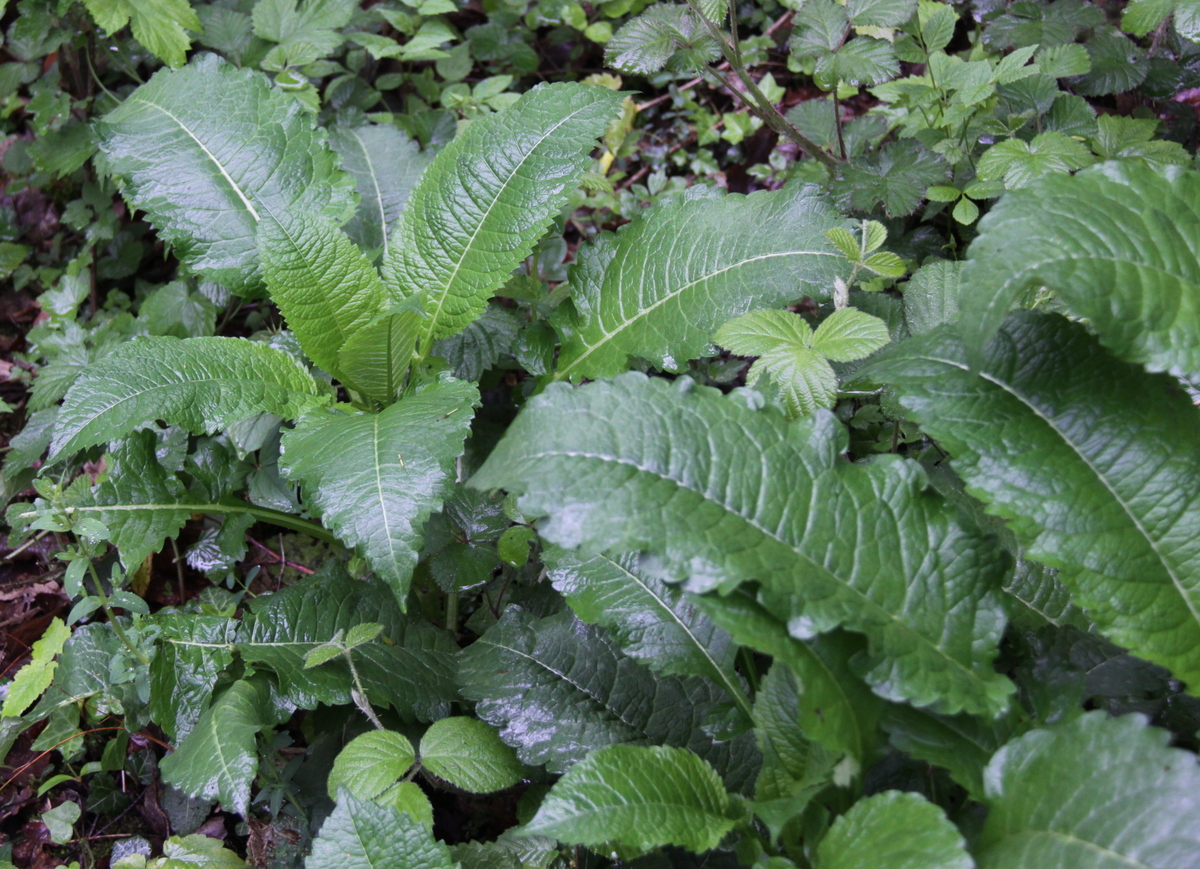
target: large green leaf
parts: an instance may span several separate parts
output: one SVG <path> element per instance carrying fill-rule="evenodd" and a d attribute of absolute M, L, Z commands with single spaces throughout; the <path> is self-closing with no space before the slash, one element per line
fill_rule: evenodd
<path fill-rule="evenodd" d="M 1101 630 L 1142 657 L 1165 666 L 1193 686 L 1200 683 L 1200 459 L 1195 446 L 1200 414 L 1170 377 L 1150 374 L 1105 352 L 1085 328 L 1055 315 L 1024 313 L 1007 319 L 976 372 L 970 369 L 962 340 L 947 326 L 915 338 L 884 354 L 868 375 L 897 386 L 903 404 L 950 453 L 970 492 L 989 504 L 989 511 L 1005 518 L 1030 556 L 1054 568 Z"/>
<path fill-rule="evenodd" d="M 368 251 L 381 251 L 386 257 L 388 250 L 388 239 L 413 188 L 432 159 L 432 152 L 420 150 L 417 143 L 392 124 L 370 124 L 361 126 L 334 125 L 329 130 L 329 145 L 341 156 L 344 168 L 355 180 L 360 199 L 357 213 L 343 229 L 359 246 Z"/>
<path fill-rule="evenodd" d="M 942 810 L 917 794 L 892 790 L 877 794 L 859 801 L 844 815 L 836 820 L 818 846 L 816 865 L 820 869 L 954 869 L 974 869 L 974 862 L 966 850 L 963 836 Z"/>
<path fill-rule="evenodd" d="M 530 833 L 552 836 L 565 843 L 598 846 L 608 843 L 640 850 L 674 844 L 697 853 L 714 849 L 735 823 L 738 813 L 715 770 L 699 756 L 685 749 L 662 746 L 647 747 L 619 745 L 596 751 L 570 769 L 555 785 L 524 829 Z"/>
<path fill-rule="evenodd" d="M 1073 176 L 1045 178 L 1005 196 L 980 223 L 980 234 L 971 247 L 961 289 L 962 328 L 974 362 L 1026 289 L 1047 286 L 1072 314 L 1089 320 L 1104 345 L 1125 359 L 1143 364 L 1153 371 L 1200 372 L 1200 173 L 1179 167 L 1156 169 L 1130 162 L 1111 162 Z"/>
<path fill-rule="evenodd" d="M 359 248 L 342 232 L 326 221 L 303 213 L 280 215 L 279 219 L 259 222 L 258 246 L 264 278 L 272 300 L 278 307 L 309 358 L 323 369 L 340 376 L 339 353 L 350 337 L 384 311 L 385 290 L 377 272 Z"/>
<path fill-rule="evenodd" d="M 390 287 L 400 297 L 421 296 L 430 319 L 424 324 L 423 350 L 427 352 L 431 341 L 457 333 L 483 312 L 488 300 L 529 253 L 591 163 L 590 152 L 618 110 L 624 95 L 599 86 L 564 83 L 537 87 L 523 95 L 509 110 L 477 119 L 438 154 L 413 191 L 390 242 L 383 268 Z"/>
<path fill-rule="evenodd" d="M 334 810 L 324 822 L 313 844 L 312 852 L 305 862 L 306 869 L 456 869 L 458 864 L 454 862 L 446 845 L 434 839 L 432 833 L 420 822 L 398 809 L 356 798 L 346 790 L 341 790 Z"/>
<path fill-rule="evenodd" d="M 964 715 L 942 716 L 908 706 L 890 705 L 883 709 L 882 724 L 888 734 L 892 745 L 914 758 L 942 767 L 978 801 L 984 798 L 983 773 L 992 756 L 1015 731 L 1012 714 L 993 720 Z"/>
<path fill-rule="evenodd" d="M 159 233 L 191 268 L 245 295 L 262 289 L 255 242 L 258 222 L 290 212 L 322 216 L 340 225 L 354 212 L 353 180 L 337 168 L 337 158 L 325 145 L 325 135 L 299 103 L 258 73 L 237 68 L 214 55 L 204 53 L 183 69 L 160 71 L 96 124 L 109 170 L 123 182 L 123 193 L 134 207 L 143 211 Z"/>
<path fill-rule="evenodd" d="M 438 720 L 423 734 L 420 745 L 420 757 L 423 769 L 468 792 L 484 794 L 509 788 L 521 780 L 525 769 L 511 747 L 502 741 L 495 729 L 479 719 L 463 716 L 455 716 Z"/>
<path fill-rule="evenodd" d="M 344 543 L 357 549 L 381 578 L 390 584 L 404 608 L 410 581 L 421 548 L 424 522 L 440 506 L 454 480 L 455 460 L 461 453 L 478 396 L 475 386 L 461 381 L 447 380 L 435 383 L 376 414 L 320 411 L 303 416 L 293 430 L 283 434 L 281 464 L 289 478 L 301 481 L 307 501 Z"/>
<path fill-rule="evenodd" d="M 160 764 L 163 780 L 190 795 L 218 801 L 243 816 L 247 813 L 251 784 L 258 769 L 257 731 L 276 722 L 268 681 L 263 677 L 236 680 L 198 719 L 193 730 Z"/>
<path fill-rule="evenodd" d="M 673 202 L 645 215 L 581 251 L 571 274 L 572 298 L 579 317 L 573 322 L 564 316 L 557 323 L 564 336 L 556 378 L 576 380 L 614 375 L 627 369 L 630 356 L 644 357 L 661 368 L 676 370 L 707 349 L 714 330 L 730 319 L 755 308 L 784 306 L 807 295 L 821 300 L 831 295 L 836 277 L 846 277 L 850 266 L 824 236 L 824 231 L 841 225 L 843 219 L 814 188 L 794 185 L 780 191 Z"/>
<path fill-rule="evenodd" d="M 402 385 L 415 355 L 422 328 L 423 316 L 419 309 L 402 305 L 357 328 L 337 354 L 337 365 L 354 387 L 370 398 L 386 405 L 393 401 Z"/>
<path fill-rule="evenodd" d="M 546 550 L 544 558 L 550 580 L 581 620 L 611 629 L 626 654 L 641 661 L 656 671 L 669 674 L 707 676 L 748 709 L 743 689 L 733 669 L 736 647 L 726 632 L 718 627 L 676 586 L 669 585 L 639 567 L 637 553 L 614 557 L 602 555 L 583 560 L 575 553 L 555 547 Z"/>
<path fill-rule="evenodd" d="M 222 616 L 173 612 L 155 615 L 153 624 L 161 630 L 155 642 L 155 653 L 150 666 L 150 711 L 153 718 L 177 744 L 190 733 L 200 716 L 207 708 L 219 675 L 233 661 L 233 644 L 237 623 L 232 619 Z"/>
<path fill-rule="evenodd" d="M 197 433 L 212 433 L 260 413 L 270 413 L 283 418 L 293 418 L 314 407 L 328 403 L 326 392 L 288 353 L 265 344 L 237 338 L 181 338 L 159 337 L 137 339 L 121 346 L 83 372 L 66 395 L 56 423 L 48 461 L 54 461 L 84 448 L 124 436 L 140 425 L 159 419 Z"/>
<path fill-rule="evenodd" d="M 1169 747 L 1169 732 L 1145 726 L 1145 719 L 1136 714 L 1110 719 L 1103 711 L 1093 711 L 1066 725 L 1050 730 L 1036 730 L 1009 743 L 995 755 L 985 774 L 989 814 L 975 851 L 980 869 L 1174 869 L 1200 865 L 1200 769 L 1193 754 Z"/>
<path fill-rule="evenodd" d="M 460 654 L 459 680 L 463 695 L 476 702 L 478 717 L 499 728 L 501 737 L 516 748 L 519 758 L 529 765 L 545 765 L 553 772 L 563 772 L 594 749 L 621 743 L 664 744 L 691 748 L 723 772 L 732 789 L 752 781 L 758 764 L 752 740 L 743 736 L 719 743 L 701 729 L 711 711 L 729 698 L 709 681 L 698 677 L 657 676 L 619 651 L 617 643 L 599 630 L 578 621 L 565 612 L 543 619 L 514 610 Z"/>
<path fill-rule="evenodd" d="M 881 458 L 866 466 L 845 461 L 846 431 L 830 413 L 792 422 L 772 411 L 755 412 L 709 388 L 681 389 L 663 380 L 632 373 L 576 389 L 558 383 L 529 403 L 470 484 L 521 493 L 520 508 L 527 516 L 548 516 L 538 529 L 546 539 L 566 547 L 657 551 L 690 578 L 690 589 L 731 588 L 750 578 L 761 582 L 764 603 L 798 635 L 812 636 L 842 625 L 867 635 L 872 644 L 861 665 L 866 679 L 881 696 L 946 710 L 996 713 L 1005 708 L 1012 685 L 991 666 L 1005 618 L 997 596 L 1007 561 L 992 539 L 959 522 L 940 497 L 927 489 L 925 474 L 916 463 Z"/>
<path fill-rule="evenodd" d="M 302 708 L 315 708 L 318 703 L 333 705 L 351 702 L 352 678 L 343 656 L 305 670 L 304 658 L 310 651 L 361 624 L 384 624 L 384 632 L 377 641 L 357 646 L 351 651 L 368 699 L 377 705 L 391 704 L 405 719 L 431 720 L 445 716 L 456 697 L 454 678 L 456 644 L 450 636 L 420 619 L 408 619 L 400 610 L 389 588 L 381 582 L 351 580 L 341 568 L 332 568 L 274 595 L 256 598 L 237 638 L 236 648 L 245 661 L 271 668 L 279 678 L 281 693 Z"/>

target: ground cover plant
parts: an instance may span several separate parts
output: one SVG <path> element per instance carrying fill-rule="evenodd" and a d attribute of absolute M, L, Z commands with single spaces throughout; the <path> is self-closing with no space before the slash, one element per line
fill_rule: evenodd
<path fill-rule="evenodd" d="M 945 4 L 927 0 L 607 2 L 353 3 L 327 0 L 138 4 L 21 1 L 4 13 L 4 363 L 6 536 L 0 707 L 0 866 L 562 869 L 715 865 L 758 869 L 1200 867 L 1200 449 L 1200 173 L 1196 162 L 1200 27 L 1188 2 Z"/>

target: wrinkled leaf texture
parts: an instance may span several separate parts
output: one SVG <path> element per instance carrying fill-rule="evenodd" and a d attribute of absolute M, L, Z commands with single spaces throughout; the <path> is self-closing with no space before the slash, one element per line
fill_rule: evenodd
<path fill-rule="evenodd" d="M 884 459 L 863 466 L 845 461 L 846 432 L 830 413 L 791 423 L 775 412 L 755 412 L 707 387 L 685 391 L 665 381 L 633 373 L 576 389 L 557 384 L 529 403 L 470 484 L 521 493 L 519 504 L 524 515 L 549 517 L 538 527 L 545 539 L 568 548 L 657 551 L 686 575 L 693 590 L 730 589 L 748 578 L 760 581 L 766 607 L 788 620 L 792 633 L 811 637 L 841 625 L 866 634 L 872 643 L 863 665 L 865 678 L 881 696 L 953 712 L 998 713 L 1006 707 L 1011 685 L 991 664 L 1005 619 L 997 594 L 1007 563 L 996 543 L 972 526 L 961 525 L 915 463 Z"/>

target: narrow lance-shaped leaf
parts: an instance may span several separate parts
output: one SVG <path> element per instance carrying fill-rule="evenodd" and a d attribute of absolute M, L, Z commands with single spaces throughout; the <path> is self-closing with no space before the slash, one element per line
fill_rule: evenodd
<path fill-rule="evenodd" d="M 433 384 L 376 414 L 333 412 L 306 414 L 292 431 L 284 433 L 281 464 L 289 478 L 300 481 L 306 497 L 328 526 L 346 545 L 356 548 L 374 569 L 392 587 L 402 607 L 406 604 L 409 583 L 421 545 L 424 520 L 440 506 L 453 481 L 454 466 L 471 423 L 471 410 L 479 397 L 474 385 L 448 379 Z"/>
<path fill-rule="evenodd" d="M 402 304 L 357 328 L 337 354 L 337 366 L 354 386 L 367 396 L 385 405 L 394 400 L 403 383 L 417 349 L 424 317 L 422 312 L 410 302 Z"/>
<path fill-rule="evenodd" d="M 256 252 L 256 234 L 259 221 L 302 212 L 340 224 L 354 212 L 353 180 L 338 169 L 336 156 L 325 145 L 325 135 L 299 103 L 256 72 L 240 70 L 215 55 L 203 54 L 181 70 L 161 70 L 96 125 L 109 170 L 123 182 L 123 194 L 134 207 L 145 212 L 157 231 L 191 268 L 243 295 L 258 293 L 263 285 Z"/>
<path fill-rule="evenodd" d="M 57 420 L 48 458 L 50 462 L 87 447 L 124 436 L 142 424 L 160 419 L 198 434 L 214 432 L 259 413 L 271 413 L 287 420 L 330 401 L 324 389 L 287 353 L 262 343 L 236 338 L 157 338 L 141 338 L 121 346 L 83 372 L 67 393 Z"/>
<path fill-rule="evenodd" d="M 56 659 L 72 632 L 61 619 L 53 618 L 42 637 L 32 645 L 30 661 L 18 670 L 10 683 L 0 711 L 0 718 L 17 717 L 24 713 L 51 683 L 57 664 Z"/>
<path fill-rule="evenodd" d="M 1074 315 L 1089 320 L 1102 343 L 1119 356 L 1157 371 L 1200 372 L 1200 173 L 1180 167 L 1157 169 L 1128 162 L 1110 162 L 1076 175 L 1047 178 L 1005 196 L 980 223 L 980 231 L 962 275 L 962 328 L 973 362 L 980 360 L 986 345 L 1025 290 L 1045 285 Z"/>
<path fill-rule="evenodd" d="M 715 848 L 735 824 L 738 813 L 715 770 L 701 758 L 685 749 L 662 746 L 614 746 L 594 752 L 575 766 L 556 783 L 524 830 L 533 835 L 550 835 L 565 843 L 598 846 L 610 843 L 632 849 L 642 850 L 674 844 L 699 854 Z"/>
<path fill-rule="evenodd" d="M 420 295 L 430 319 L 423 326 L 423 351 L 435 340 L 457 333 L 483 312 L 488 300 L 532 249 L 591 162 L 590 151 L 618 111 L 624 95 L 603 87 L 566 83 L 538 86 L 522 96 L 509 110 L 477 119 L 438 154 L 418 183 L 400 217 L 384 263 L 384 275 L 397 299 Z"/>
<path fill-rule="evenodd" d="M 991 666 L 1005 618 L 997 594 L 1007 563 L 996 543 L 973 527 L 961 525 L 915 463 L 884 459 L 865 466 L 843 460 L 847 433 L 830 413 L 793 423 L 772 412 L 755 412 L 711 389 L 682 390 L 664 381 L 634 373 L 574 390 L 558 384 L 530 402 L 470 484 L 521 493 L 520 508 L 528 516 L 547 516 L 538 531 L 562 547 L 659 551 L 698 590 L 733 587 L 750 578 L 760 582 L 764 604 L 787 621 L 793 635 L 812 636 L 842 625 L 867 635 L 871 646 L 862 663 L 865 677 L 879 695 L 953 712 L 997 713 L 1005 708 L 1012 685 Z"/>
<path fill-rule="evenodd" d="M 913 339 L 885 354 L 865 375 L 897 386 L 906 409 L 949 451 L 970 492 L 989 504 L 989 511 L 1005 518 L 1031 557 L 1059 570 L 1059 577 L 1103 632 L 1140 656 L 1167 667 L 1190 685 L 1200 684 L 1200 458 L 1195 443 L 1200 414 L 1174 381 L 1113 358 L 1082 326 L 1053 315 L 1025 313 L 1010 317 L 986 352 L 980 370 L 971 371 L 963 341 L 947 326 Z"/>
<path fill-rule="evenodd" d="M 572 298 L 579 318 L 573 322 L 562 316 L 556 323 L 565 338 L 555 378 L 573 380 L 611 376 L 627 369 L 629 356 L 644 357 L 660 368 L 677 370 L 709 347 L 712 333 L 725 322 L 752 309 L 783 306 L 804 297 L 829 298 L 836 278 L 848 275 L 849 265 L 824 236 L 825 231 L 840 225 L 844 220 L 813 187 L 792 186 L 779 191 L 675 202 L 656 209 L 581 251 L 571 275 Z"/>
<path fill-rule="evenodd" d="M 736 646 L 726 632 L 720 628 L 676 586 L 670 586 L 639 567 L 637 553 L 620 556 L 598 556 L 586 560 L 569 551 L 553 547 L 545 551 L 544 558 L 551 583 L 565 598 L 578 617 L 589 623 L 602 625 L 612 630 L 625 653 L 662 673 L 707 676 L 748 709 L 743 689 L 733 668 Z"/>
<path fill-rule="evenodd" d="M 365 256 L 345 234 L 325 221 L 305 214 L 289 214 L 259 224 L 258 244 L 264 277 L 272 300 L 278 306 L 309 359 L 327 371 L 340 376 L 339 352 L 351 337 L 381 313 L 384 307 L 385 292 L 379 275 Z"/>
<path fill-rule="evenodd" d="M 1012 741 L 995 754 L 984 776 L 989 814 L 975 850 L 979 869 L 1128 869 L 1172 869 L 1200 865 L 1200 772 L 1194 754 L 1168 747 L 1169 732 L 1146 726 L 1140 714 L 1111 719 L 1104 711 L 1093 711 L 1066 725 L 1050 730 L 1036 730 Z"/>

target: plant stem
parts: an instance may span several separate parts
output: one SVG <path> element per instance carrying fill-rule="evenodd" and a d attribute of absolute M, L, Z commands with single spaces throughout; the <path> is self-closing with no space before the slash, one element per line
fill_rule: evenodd
<path fill-rule="evenodd" d="M 375 713 L 370 704 L 359 674 L 353 660 L 351 649 L 344 649 L 344 656 L 350 670 L 353 682 L 352 699 L 356 706 L 368 719 L 376 729 L 382 730 L 386 729 Z"/>
<path fill-rule="evenodd" d="M 109 597 L 105 592 L 100 578 L 92 560 L 88 558 L 88 568 L 95 584 L 96 595 L 102 600 L 101 606 L 119 639 L 129 652 L 143 664 L 148 665 L 151 661 L 143 652 L 134 646 L 120 625 L 109 604 Z"/>

